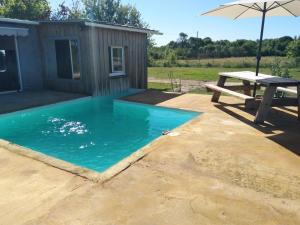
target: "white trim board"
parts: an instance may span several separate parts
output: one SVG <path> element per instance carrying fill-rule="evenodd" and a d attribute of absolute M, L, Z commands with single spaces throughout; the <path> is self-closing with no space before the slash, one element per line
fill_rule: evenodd
<path fill-rule="evenodd" d="M 102 24 L 90 22 L 85 22 L 84 25 L 93 27 L 109 29 L 118 30 L 127 31 L 131 32 L 144 33 L 149 35 L 153 35 L 153 34 L 157 35 L 161 35 L 163 34 L 159 32 L 154 30 L 141 29 L 137 28 L 124 26 L 116 25 L 112 25 Z"/>

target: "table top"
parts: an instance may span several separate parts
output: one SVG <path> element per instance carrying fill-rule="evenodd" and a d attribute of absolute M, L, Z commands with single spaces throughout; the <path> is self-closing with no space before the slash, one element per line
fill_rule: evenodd
<path fill-rule="evenodd" d="M 284 78 L 275 76 L 268 75 L 259 73 L 257 77 L 254 72 L 248 71 L 243 71 L 239 72 L 222 72 L 218 74 L 221 76 L 222 76 L 239 79 L 242 80 L 246 80 L 252 82 L 253 82 L 266 86 L 296 86 L 300 85 L 300 81 L 288 78 Z"/>

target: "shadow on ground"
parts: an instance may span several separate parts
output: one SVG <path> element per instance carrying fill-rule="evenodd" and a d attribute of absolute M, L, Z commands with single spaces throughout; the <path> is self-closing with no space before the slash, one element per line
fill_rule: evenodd
<path fill-rule="evenodd" d="M 254 123 L 254 118 L 256 114 L 256 110 L 246 110 L 242 104 L 229 104 L 220 102 L 219 104 L 215 105 L 215 107 L 230 115 L 231 116 L 236 118 L 242 122 L 256 129 L 265 134 L 267 138 L 288 149 L 292 152 L 300 156 L 300 121 L 297 120 L 297 110 L 288 107 L 272 108 L 265 123 L 259 125 Z M 244 113 L 240 113 L 236 110 L 239 110 Z M 245 115 L 245 113 L 249 115 L 250 113 L 250 117 Z"/>
<path fill-rule="evenodd" d="M 147 104 L 155 105 L 166 101 L 177 97 L 181 95 L 181 94 L 165 92 L 163 92 L 155 90 L 147 90 L 147 91 L 137 94 L 128 96 L 121 98 L 122 100 L 135 102 Z"/>
<path fill-rule="evenodd" d="M 267 138 L 273 141 L 289 150 L 300 157 L 300 123 L 297 119 L 297 109 L 289 107 L 272 108 L 270 112 L 266 122 L 263 124 L 258 125 L 253 122 L 256 114 L 257 109 L 253 110 L 246 110 L 243 104 L 235 104 L 229 103 L 219 102 L 215 107 L 233 117 L 248 125 L 265 134 Z M 121 99 L 124 100 L 155 105 L 174 98 L 180 96 L 179 94 L 167 93 L 153 90 L 149 90 L 142 93 L 136 95 L 128 96 Z"/>
<path fill-rule="evenodd" d="M 71 100 L 78 98 L 84 97 L 84 95 L 71 93 L 52 91 L 48 90 L 45 90 L 41 91 L 30 91 L 2 94 L 0 96 L 0 114 L 2 114 L 16 111 L 30 108 L 35 107 L 42 106 L 59 102 Z"/>

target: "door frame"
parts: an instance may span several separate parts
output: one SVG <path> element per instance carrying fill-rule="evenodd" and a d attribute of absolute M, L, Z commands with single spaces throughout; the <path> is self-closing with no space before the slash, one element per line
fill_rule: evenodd
<path fill-rule="evenodd" d="M 21 92 L 23 91 L 23 85 L 22 76 L 20 63 L 19 52 L 18 42 L 17 35 L 14 35 L 14 39 L 15 47 L 16 54 L 17 68 L 18 72 L 19 84 L 20 87 L 19 90 L 16 90 L 14 91 Z"/>

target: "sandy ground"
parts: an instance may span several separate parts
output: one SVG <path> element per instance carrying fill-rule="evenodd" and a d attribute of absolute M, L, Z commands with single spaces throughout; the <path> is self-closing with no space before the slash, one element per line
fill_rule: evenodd
<path fill-rule="evenodd" d="M 201 89 L 205 88 L 205 83 L 207 83 L 203 81 L 189 80 L 181 80 L 181 86 L 182 84 L 181 91 L 185 93 L 186 93 L 191 91 L 195 89 Z M 149 77 L 148 80 L 148 82 L 157 83 L 162 83 L 169 84 L 171 83 L 169 79 L 162 79 L 151 77 Z M 175 81 L 179 83 L 179 80 L 177 80 Z M 217 83 L 215 82 L 210 82 L 213 83 Z"/>
<path fill-rule="evenodd" d="M 64 225 L 139 225 L 184 224 L 219 225 L 296 225 L 300 223 L 300 123 L 296 119 L 295 108 L 273 110 L 266 125 L 258 127 L 252 123 L 253 116 L 238 105 L 212 104 L 209 96 L 190 94 L 182 95 L 175 98 L 164 96 L 159 104 L 159 94 L 155 92 L 149 92 L 128 98 L 131 100 L 204 112 L 201 116 L 176 130 L 180 135 L 175 137 L 166 136 L 152 144 L 153 152 L 105 184 L 97 184 L 25 157 L 14 154 L 4 149 L 0 149 L 0 225 L 20 224 L 33 225 L 47 224 Z M 229 103 L 237 103 L 240 101 L 230 97 L 221 97 L 222 101 Z"/>

